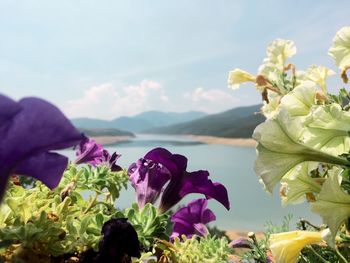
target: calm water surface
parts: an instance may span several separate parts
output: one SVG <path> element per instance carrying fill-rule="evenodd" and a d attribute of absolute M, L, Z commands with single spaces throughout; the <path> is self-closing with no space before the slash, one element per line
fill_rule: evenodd
<path fill-rule="evenodd" d="M 307 204 L 286 207 L 282 209 L 278 194 L 278 186 L 275 190 L 275 192 L 272 196 L 264 192 L 253 170 L 253 166 L 256 155 L 255 148 L 243 147 L 237 147 L 221 145 L 212 145 L 195 143 L 189 139 L 182 137 L 168 136 L 138 135 L 136 139 L 130 142 L 122 143 L 106 147 L 110 151 L 116 151 L 122 155 L 118 162 L 121 166 L 126 168 L 133 162 L 155 147 L 164 147 L 173 153 L 178 153 L 184 155 L 189 159 L 188 164 L 188 171 L 193 171 L 202 169 L 210 171 L 210 177 L 212 181 L 217 181 L 225 185 L 228 191 L 231 204 L 231 208 L 229 212 L 219 203 L 214 200 L 209 200 L 209 206 L 217 216 L 217 220 L 210 225 L 216 225 L 223 229 L 237 229 L 255 231 L 263 230 L 266 222 L 271 221 L 279 225 L 281 224 L 283 217 L 291 213 L 293 214 L 292 228 L 299 217 L 303 217 L 315 223 L 320 223 L 319 217 L 311 213 Z M 128 189 L 122 192 L 120 197 L 117 201 L 117 206 L 121 208 L 129 207 L 135 200 L 135 196 L 133 188 L 129 185 Z M 196 194 L 192 194 L 184 199 L 181 203 L 185 204 L 192 199 L 202 197 L 202 195 Z M 72 151 L 65 153 L 73 157 Z"/>

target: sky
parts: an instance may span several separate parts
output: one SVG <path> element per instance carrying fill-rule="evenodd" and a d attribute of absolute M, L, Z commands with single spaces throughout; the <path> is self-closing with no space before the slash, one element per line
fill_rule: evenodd
<path fill-rule="evenodd" d="M 335 34 L 341 27 L 350 25 L 350 1 L 329 1 L 325 0 L 313 1 L 296 0 L 284 1 L 185 0 L 170 1 L 158 0 L 127 0 L 121 1 L 63 0 L 57 1 L 35 0 L 0 0 L 0 92 L 17 100 L 27 96 L 41 97 L 55 104 L 69 117 L 85 117 L 106 119 L 134 115 L 144 111 L 155 110 L 183 112 L 193 110 L 215 113 L 240 106 L 260 103 L 260 96 L 252 85 L 244 85 L 238 90 L 230 90 L 227 85 L 228 71 L 238 67 L 255 74 L 266 53 L 266 46 L 277 37 L 296 41 L 297 55 L 290 60 L 299 69 L 305 69 L 312 64 L 325 65 L 338 72 L 331 58 L 327 53 Z M 335 84 L 330 88 L 336 90 Z"/>

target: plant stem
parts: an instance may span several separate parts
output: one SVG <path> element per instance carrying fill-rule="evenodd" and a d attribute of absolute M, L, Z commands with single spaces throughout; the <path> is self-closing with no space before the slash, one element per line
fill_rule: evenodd
<path fill-rule="evenodd" d="M 321 229 L 321 228 L 304 219 L 300 219 L 300 222 L 303 226 L 303 230 L 306 230 L 305 224 L 306 224 L 312 227 L 318 231 L 322 230 Z"/>
<path fill-rule="evenodd" d="M 336 247 L 335 245 L 335 250 L 337 254 L 341 260 L 342 261 L 345 263 L 347 263 L 348 262 L 346 258 L 342 255 L 338 249 L 337 245 Z"/>
<path fill-rule="evenodd" d="M 316 250 L 311 246 L 309 246 L 310 250 L 324 263 L 328 263 L 330 262 L 322 258 L 322 256 L 318 254 Z"/>
<path fill-rule="evenodd" d="M 87 207 L 83 212 L 83 214 L 85 214 L 94 206 L 96 201 L 98 197 L 98 193 L 96 192 L 95 191 L 95 196 L 89 203 Z"/>

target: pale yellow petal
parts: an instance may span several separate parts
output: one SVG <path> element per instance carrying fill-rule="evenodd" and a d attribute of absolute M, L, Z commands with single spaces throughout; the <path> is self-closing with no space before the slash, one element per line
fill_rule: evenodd
<path fill-rule="evenodd" d="M 255 77 L 249 73 L 243 70 L 239 69 L 235 69 L 229 72 L 228 82 L 229 86 L 233 89 L 235 89 L 239 88 L 239 85 L 243 83 L 250 82 L 255 82 Z"/>
<path fill-rule="evenodd" d="M 332 56 L 334 58 L 335 62 L 335 63 L 339 68 L 343 69 L 345 66 L 350 65 L 350 27 L 342 27 L 336 34 L 333 40 L 333 44 L 329 50 L 328 54 Z"/>
<path fill-rule="evenodd" d="M 274 40 L 271 44 L 270 43 L 267 49 L 267 55 L 271 63 L 275 64 L 279 69 L 283 71 L 283 69 L 286 63 L 287 58 L 289 58 L 296 54 L 296 48 L 293 41 L 290 40 L 278 39 Z"/>
<path fill-rule="evenodd" d="M 335 72 L 332 70 L 323 66 L 311 65 L 313 66 L 310 66 L 306 73 L 306 78 L 314 82 L 319 85 L 322 89 L 324 93 L 327 93 L 327 90 L 326 81 L 329 76 L 335 75 Z"/>
<path fill-rule="evenodd" d="M 304 231 L 290 231 L 292 232 L 287 232 L 275 234 L 270 235 L 270 248 L 277 263 L 296 263 L 301 250 L 307 245 L 316 244 L 322 242 L 322 235 L 320 232 Z"/>

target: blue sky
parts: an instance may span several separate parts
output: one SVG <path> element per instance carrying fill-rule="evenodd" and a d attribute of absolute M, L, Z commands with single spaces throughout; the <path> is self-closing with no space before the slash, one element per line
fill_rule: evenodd
<path fill-rule="evenodd" d="M 293 39 L 297 45 L 298 53 L 291 61 L 301 70 L 312 64 L 321 64 L 336 69 L 327 51 L 337 30 L 349 24 L 350 1 L 241 1 L 220 0 L 216 1 L 196 0 L 164 1 L 160 0 L 140 1 L 129 0 L 121 1 L 78 1 L 0 0 L 0 92 L 17 99 L 26 96 L 38 96 L 46 99 L 57 105 L 70 117 L 94 117 L 108 119 L 123 115 L 132 115 L 147 110 L 179 111 L 196 110 L 216 112 L 239 106 L 259 103 L 260 97 L 252 86 L 244 86 L 239 90 L 233 91 L 227 88 L 228 70 L 238 67 L 255 74 L 265 54 L 266 45 L 276 38 Z"/>

